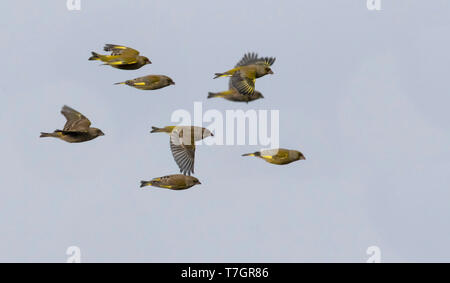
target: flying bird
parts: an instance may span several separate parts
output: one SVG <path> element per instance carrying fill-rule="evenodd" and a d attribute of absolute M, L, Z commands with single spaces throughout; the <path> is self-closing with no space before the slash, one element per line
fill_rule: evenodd
<path fill-rule="evenodd" d="M 225 77 L 231 76 L 231 82 L 232 86 L 238 90 L 242 94 L 246 95 L 250 95 L 254 93 L 255 89 L 255 83 L 256 79 L 264 76 L 268 74 L 273 74 L 271 67 L 277 58 L 270 57 L 260 57 L 255 53 L 247 53 L 237 64 L 234 68 L 230 70 L 223 73 L 216 73 L 214 78 Z"/>
<path fill-rule="evenodd" d="M 150 181 L 141 181 L 140 187 L 151 186 L 168 189 L 175 190 L 185 190 L 190 188 L 196 185 L 200 185 L 201 183 L 197 178 L 180 174 L 176 174 L 174 175 L 170 175 L 162 177 L 155 178 Z"/>
<path fill-rule="evenodd" d="M 252 156 L 260 158 L 272 164 L 281 165 L 289 164 L 290 163 L 299 160 L 305 160 L 305 159 L 304 155 L 300 152 L 295 150 L 291 150 L 280 148 L 281 149 L 276 149 L 264 150 L 260 152 L 256 152 L 252 153 L 244 154 L 241 156 Z"/>
<path fill-rule="evenodd" d="M 138 51 L 132 48 L 124 46 L 111 44 L 106 44 L 103 50 L 112 53 L 109 55 L 105 55 L 99 54 L 95 52 L 91 52 L 92 56 L 88 60 L 98 60 L 103 62 L 107 65 L 111 66 L 115 68 L 127 70 L 134 70 L 138 69 L 147 64 L 151 64 L 151 62 L 148 58 L 144 56 L 140 56 Z"/>
<path fill-rule="evenodd" d="M 169 126 L 162 128 L 152 127 L 151 133 L 156 133 L 161 132 L 166 133 L 170 135 L 170 148 L 174 159 L 180 169 L 180 172 L 185 175 L 191 175 L 191 173 L 194 173 L 195 149 L 196 149 L 195 142 L 203 139 L 210 136 L 214 136 L 208 129 L 200 127 L 192 126 Z"/>
<path fill-rule="evenodd" d="M 213 92 L 209 92 L 207 98 L 214 98 L 216 97 L 223 98 L 230 101 L 239 102 L 245 102 L 247 103 L 264 97 L 261 92 L 255 90 L 252 94 L 248 95 L 243 94 L 238 91 L 232 84 L 230 78 L 229 83 L 229 90 L 215 93 Z"/>
<path fill-rule="evenodd" d="M 65 117 L 67 121 L 63 129 L 64 130 L 56 130 L 52 133 L 47 133 L 41 132 L 40 137 L 49 137 L 58 138 L 64 141 L 71 143 L 76 143 L 85 142 L 96 138 L 99 136 L 103 136 L 104 134 L 100 129 L 91 127 L 91 122 L 83 115 L 79 112 L 67 106 L 63 106 L 61 112 Z"/>
<path fill-rule="evenodd" d="M 115 83 L 116 85 L 121 84 L 125 84 L 132 87 L 143 90 L 154 90 L 166 87 L 166 86 L 175 85 L 175 83 L 170 77 L 162 75 L 147 75 L 149 76 L 140 77 L 135 79 L 129 80 L 123 82 Z"/>

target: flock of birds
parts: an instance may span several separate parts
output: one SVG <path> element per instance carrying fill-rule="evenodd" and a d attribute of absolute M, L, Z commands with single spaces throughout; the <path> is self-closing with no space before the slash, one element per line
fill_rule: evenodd
<path fill-rule="evenodd" d="M 195 142 L 214 135 L 208 129 L 194 126 L 167 126 L 162 128 L 152 127 L 151 133 L 167 133 L 170 137 L 170 148 L 174 159 L 180 169 L 180 174 L 171 175 L 155 178 L 149 181 L 141 181 L 141 187 L 152 186 L 175 190 L 182 190 L 190 188 L 195 185 L 201 184 L 197 178 L 190 176 L 194 172 Z M 228 90 L 215 93 L 209 92 L 208 98 L 220 97 L 235 102 L 248 102 L 263 98 L 262 94 L 255 90 L 255 80 L 269 74 L 273 74 L 271 67 L 276 59 L 271 57 L 260 57 L 255 53 L 248 53 L 238 62 L 234 68 L 225 72 L 215 74 L 215 78 L 230 77 Z M 40 137 L 50 137 L 57 138 L 70 143 L 77 143 L 89 141 L 105 134 L 100 129 L 91 127 L 91 122 L 84 115 L 68 106 L 63 106 L 61 112 L 67 120 L 63 129 L 48 133 L 41 133 Z M 125 70 L 135 70 L 152 63 L 147 57 L 139 55 L 139 51 L 129 47 L 111 44 L 106 44 L 104 48 L 111 55 L 104 55 L 93 52 L 89 60 L 97 60 L 112 67 Z M 272 164 L 283 165 L 299 160 L 306 159 L 300 151 L 280 148 L 245 154 L 242 156 L 252 156 L 260 158 Z M 143 90 L 155 90 L 176 84 L 170 77 L 163 75 L 149 75 L 117 83 L 126 85 Z"/>

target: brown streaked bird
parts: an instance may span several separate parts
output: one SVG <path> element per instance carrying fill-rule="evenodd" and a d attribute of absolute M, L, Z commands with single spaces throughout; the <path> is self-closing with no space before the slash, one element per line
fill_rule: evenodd
<path fill-rule="evenodd" d="M 214 136 L 208 129 L 200 127 L 192 126 L 169 126 L 162 128 L 152 127 L 151 133 L 155 133 L 162 132 L 166 133 L 170 135 L 170 148 L 174 159 L 180 169 L 180 172 L 185 175 L 191 175 L 191 173 L 194 173 L 195 149 L 196 149 L 195 142 L 203 139 L 210 136 Z"/>
<path fill-rule="evenodd" d="M 125 84 L 132 87 L 143 90 L 154 90 L 166 87 L 166 86 L 175 85 L 175 83 L 170 77 L 163 75 L 147 75 L 149 76 L 140 77 L 135 79 L 129 80 L 123 82 L 115 83 L 116 85 L 121 84 Z"/>
<path fill-rule="evenodd" d="M 151 64 L 151 62 L 148 58 L 144 56 L 140 56 L 138 51 L 132 48 L 124 46 L 111 44 L 105 44 L 104 50 L 111 53 L 111 55 L 105 55 L 99 54 L 95 52 L 91 52 L 92 56 L 88 60 L 98 60 L 103 62 L 107 65 L 111 66 L 115 68 L 127 70 L 134 70 L 138 69 L 147 64 Z"/>
<path fill-rule="evenodd" d="M 52 133 L 47 133 L 41 132 L 40 137 L 50 137 L 57 138 L 70 143 L 76 143 L 85 142 L 96 138 L 99 136 L 103 136 L 104 134 L 100 129 L 96 128 L 90 127 L 91 123 L 86 117 L 79 112 L 67 106 L 63 106 L 61 112 L 65 117 L 67 121 L 63 129 L 64 130 L 56 130 Z"/>
<path fill-rule="evenodd" d="M 260 57 L 255 53 L 247 53 L 237 64 L 234 69 L 232 69 L 223 73 L 216 73 L 214 78 L 224 77 L 231 76 L 231 82 L 232 86 L 238 90 L 240 94 L 248 95 L 253 94 L 255 90 L 255 83 L 256 79 L 264 76 L 268 74 L 273 74 L 273 70 L 269 67 L 272 66 L 276 59 L 272 57 Z"/>
<path fill-rule="evenodd" d="M 299 160 L 304 160 L 306 159 L 302 153 L 296 150 L 291 150 L 280 148 L 281 149 L 276 149 L 264 150 L 260 152 L 256 152 L 252 153 L 244 154 L 241 156 L 253 156 L 258 157 L 272 164 L 281 165 L 289 164 L 290 163 Z"/>
<path fill-rule="evenodd" d="M 171 175 L 155 178 L 150 181 L 141 181 L 140 187 L 151 186 L 173 190 L 185 190 L 190 188 L 196 185 L 200 185 L 201 183 L 197 178 L 180 174 L 174 174 L 176 175 Z"/>
<path fill-rule="evenodd" d="M 261 92 L 255 90 L 252 94 L 248 95 L 243 94 L 238 91 L 232 84 L 230 78 L 229 83 L 229 90 L 221 92 L 213 93 L 214 92 L 209 92 L 207 98 L 211 98 L 218 97 L 223 98 L 230 101 L 239 102 L 244 102 L 248 103 L 250 102 L 264 97 Z"/>

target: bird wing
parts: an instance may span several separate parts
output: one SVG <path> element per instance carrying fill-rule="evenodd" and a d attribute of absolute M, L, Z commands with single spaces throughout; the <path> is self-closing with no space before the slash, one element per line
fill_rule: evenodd
<path fill-rule="evenodd" d="M 240 72 L 242 71 L 238 71 L 231 77 L 230 81 L 231 87 L 235 88 L 240 93 L 246 95 L 251 95 L 254 93 L 255 87 L 255 79 L 253 79 L 243 75 L 244 74 Z"/>
<path fill-rule="evenodd" d="M 124 46 L 111 44 L 106 44 L 104 48 L 105 51 L 112 52 L 111 55 L 112 56 L 124 55 L 125 56 L 135 56 L 135 57 L 139 55 L 139 51 L 136 50 L 132 48 Z"/>
<path fill-rule="evenodd" d="M 117 58 L 109 60 L 105 65 L 119 66 L 122 65 L 128 65 L 137 63 L 137 58 L 134 56 L 127 56 L 123 55 L 125 56 L 120 56 Z"/>
<path fill-rule="evenodd" d="M 106 44 L 104 48 L 105 51 L 109 51 L 111 52 L 111 56 L 116 56 L 116 58 L 111 58 L 111 60 L 108 60 L 107 64 L 109 65 L 116 66 L 133 64 L 137 63 L 137 56 L 139 55 L 139 51 L 136 50 L 132 48 L 124 46 L 111 44 Z"/>
<path fill-rule="evenodd" d="M 157 182 L 157 186 L 164 188 L 172 189 L 176 189 L 184 186 L 185 184 L 185 179 L 183 175 L 180 176 L 176 175 L 168 175 L 170 176 L 165 176 L 157 178 L 153 178 L 155 179 L 151 180 Z"/>
<path fill-rule="evenodd" d="M 148 86 L 159 83 L 161 80 L 160 76 L 150 75 L 150 76 L 139 78 L 139 80 L 135 83 L 138 83 L 138 85 L 144 85 Z M 145 84 L 142 84 L 143 83 Z"/>
<path fill-rule="evenodd" d="M 280 150 L 272 157 L 275 159 L 280 160 L 284 160 L 289 158 L 289 153 L 288 151 Z"/>
<path fill-rule="evenodd" d="M 63 131 L 82 132 L 87 132 L 91 124 L 91 123 L 88 118 L 87 118 L 79 112 L 65 105 L 62 109 L 61 112 L 65 117 L 67 121 L 64 127 Z"/>
<path fill-rule="evenodd" d="M 270 57 L 257 57 L 259 56 L 255 53 L 248 53 L 243 56 L 243 58 L 236 64 L 235 68 L 238 67 L 252 65 L 257 64 L 261 64 L 269 66 L 273 65 L 274 61 L 275 63 L 276 58 Z"/>
<path fill-rule="evenodd" d="M 182 174 L 189 175 L 194 172 L 195 147 L 195 143 L 189 144 L 184 144 L 181 137 L 177 134 L 171 133 L 170 144 L 171 151 L 175 161 L 179 167 Z"/>

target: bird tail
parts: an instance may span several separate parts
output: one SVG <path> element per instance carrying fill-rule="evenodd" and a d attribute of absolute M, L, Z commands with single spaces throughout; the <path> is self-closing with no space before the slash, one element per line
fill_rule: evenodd
<path fill-rule="evenodd" d="M 160 128 L 152 126 L 152 131 L 149 133 L 167 132 L 166 131 L 164 128 Z"/>
<path fill-rule="evenodd" d="M 214 79 L 224 76 L 224 74 L 222 73 L 215 73 L 215 75 Z"/>
<path fill-rule="evenodd" d="M 95 52 L 92 52 L 91 51 L 92 55 L 88 60 L 101 60 L 100 56 L 101 55 Z"/>
<path fill-rule="evenodd" d="M 41 132 L 40 137 L 40 138 L 47 137 L 56 137 L 58 136 L 57 133 L 53 132 L 55 133 L 49 133 Z"/>
<path fill-rule="evenodd" d="M 262 154 L 259 152 L 255 152 L 253 153 L 244 154 L 241 156 L 253 156 L 258 157 Z"/>
<path fill-rule="evenodd" d="M 235 68 L 223 73 L 215 73 L 215 75 L 214 79 L 221 77 L 225 77 L 235 75 L 233 74 L 240 70 L 240 67 L 236 67 L 238 68 Z"/>
<path fill-rule="evenodd" d="M 207 96 L 208 100 L 210 98 L 219 97 L 222 95 L 219 93 L 208 92 L 208 98 Z"/>
<path fill-rule="evenodd" d="M 126 84 L 126 82 L 117 82 L 119 83 L 114 83 L 114 85 Z"/>
<path fill-rule="evenodd" d="M 208 93 L 208 97 L 206 98 L 222 97 L 224 97 L 233 93 L 231 90 L 227 90 L 229 91 L 218 92 L 216 93 L 210 92 Z"/>
<path fill-rule="evenodd" d="M 215 75 L 214 79 L 218 78 L 223 77 L 229 76 L 231 74 L 223 73 L 215 73 Z"/>
<path fill-rule="evenodd" d="M 151 186 L 152 185 L 152 181 L 141 181 L 141 183 L 140 187 L 142 188 L 147 186 Z"/>

